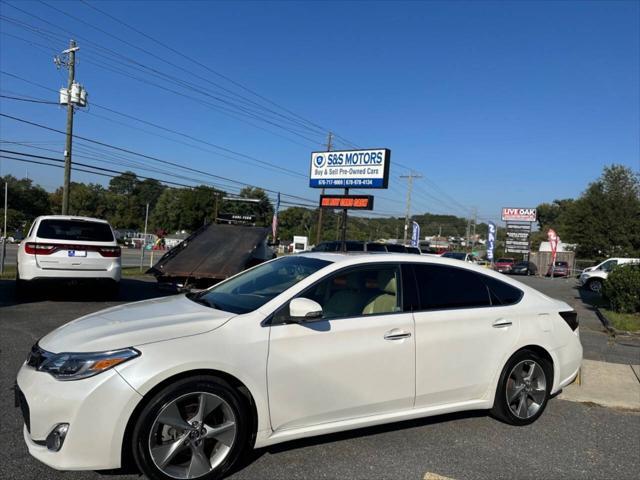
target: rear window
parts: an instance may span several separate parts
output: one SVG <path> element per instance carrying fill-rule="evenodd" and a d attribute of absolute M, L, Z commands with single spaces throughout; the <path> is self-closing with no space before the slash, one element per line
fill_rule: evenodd
<path fill-rule="evenodd" d="M 568 262 L 564 261 L 557 261 L 555 264 L 555 266 L 566 267 L 568 266 Z"/>
<path fill-rule="evenodd" d="M 386 247 L 388 252 L 405 253 L 407 252 L 407 248 L 403 245 L 395 244 L 387 244 Z"/>
<path fill-rule="evenodd" d="M 480 275 L 469 270 L 438 265 L 421 264 L 414 267 L 421 305 L 421 309 L 426 310 L 464 308 L 491 306 L 490 295 L 486 285 L 482 281 Z"/>
<path fill-rule="evenodd" d="M 482 280 L 488 288 L 491 296 L 491 301 L 492 305 L 512 305 L 519 302 L 523 295 L 522 291 L 497 279 L 485 275 L 481 275 Z"/>
<path fill-rule="evenodd" d="M 107 223 L 77 220 L 45 219 L 40 222 L 37 233 L 37 237 L 47 239 L 73 241 L 82 241 L 111 242 L 114 240 L 113 233 L 110 227 Z"/>

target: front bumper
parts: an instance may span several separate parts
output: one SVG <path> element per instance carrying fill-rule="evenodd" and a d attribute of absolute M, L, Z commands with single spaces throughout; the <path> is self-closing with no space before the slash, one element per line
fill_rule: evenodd
<path fill-rule="evenodd" d="M 39 372 L 25 364 L 18 373 L 17 384 L 28 406 L 23 433 L 30 454 L 50 467 L 60 470 L 92 470 L 113 469 L 121 467 L 121 451 L 125 428 L 130 417 L 141 396 L 113 369 L 90 378 L 74 381 L 58 381 L 47 373 Z M 43 441 L 58 423 L 69 423 L 70 427 L 63 446 L 58 452 L 49 451 Z"/>

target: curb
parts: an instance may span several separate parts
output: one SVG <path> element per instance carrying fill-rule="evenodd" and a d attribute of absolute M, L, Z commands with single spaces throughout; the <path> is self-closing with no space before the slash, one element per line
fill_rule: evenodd
<path fill-rule="evenodd" d="M 603 312 L 601 312 L 599 307 L 594 307 L 596 314 L 606 330 L 609 334 L 611 336 L 615 337 L 619 335 L 624 336 L 636 337 L 640 337 L 640 332 L 635 332 L 623 330 L 619 330 L 614 327 L 610 321 Z"/>

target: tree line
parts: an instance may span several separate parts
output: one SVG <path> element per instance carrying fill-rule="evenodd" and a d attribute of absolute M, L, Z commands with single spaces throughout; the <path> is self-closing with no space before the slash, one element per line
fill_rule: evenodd
<path fill-rule="evenodd" d="M 146 205 L 149 204 L 149 231 L 192 231 L 213 220 L 216 213 L 250 214 L 256 216 L 256 225 L 267 227 L 271 225 L 274 207 L 265 190 L 247 187 L 240 192 L 239 197 L 259 200 L 250 203 L 225 200 L 226 192 L 204 185 L 188 188 L 171 188 L 153 179 L 140 179 L 131 171 L 111 179 L 107 187 L 98 184 L 72 183 L 69 212 L 73 215 L 89 216 L 107 219 L 115 229 L 143 230 Z M 537 250 L 540 242 L 546 239 L 548 229 L 553 228 L 564 242 L 576 244 L 577 257 L 595 259 L 611 256 L 640 256 L 640 175 L 625 166 L 613 165 L 605 167 L 601 176 L 589 185 L 578 198 L 560 199 L 538 205 L 538 231 L 532 234 L 532 249 Z M 28 179 L 18 179 L 10 175 L 3 177 L 2 182 L 8 182 L 8 233 L 19 231 L 25 232 L 34 218 L 39 215 L 60 213 L 61 209 L 62 188 L 50 193 Z M 357 240 L 370 240 L 402 238 L 404 231 L 404 217 L 375 218 L 350 215 L 347 224 L 347 238 Z M 290 206 L 279 211 L 279 239 L 291 240 L 294 235 L 307 235 L 312 243 L 316 239 L 319 209 Z M 465 237 L 468 220 L 457 216 L 423 213 L 414 215 L 411 219 L 420 223 L 422 236 L 440 234 L 445 237 Z M 338 211 L 326 210 L 323 215 L 322 241 L 340 239 L 341 217 Z M 504 230 L 499 227 L 497 256 L 503 253 Z M 486 239 L 487 223 L 479 223 L 475 231 Z"/>

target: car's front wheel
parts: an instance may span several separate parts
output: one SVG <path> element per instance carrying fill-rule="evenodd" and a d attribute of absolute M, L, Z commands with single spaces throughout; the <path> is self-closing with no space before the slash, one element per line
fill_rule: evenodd
<path fill-rule="evenodd" d="M 593 279 L 588 282 L 587 287 L 589 290 L 595 293 L 601 293 L 603 285 L 603 282 L 599 279 Z"/>
<path fill-rule="evenodd" d="M 537 420 L 543 412 L 547 404 L 552 386 L 552 367 L 547 359 L 543 358 L 533 351 L 522 350 L 512 356 L 503 369 L 498 385 L 492 411 L 493 415 L 509 424 L 521 426 L 530 424 Z"/>
<path fill-rule="evenodd" d="M 192 479 L 211 480 L 220 478 L 237 460 L 248 442 L 248 414 L 242 396 L 223 380 L 216 377 L 200 376 L 181 380 L 163 389 L 152 398 L 141 413 L 133 432 L 134 457 L 141 471 L 150 479 L 157 480 Z"/>

